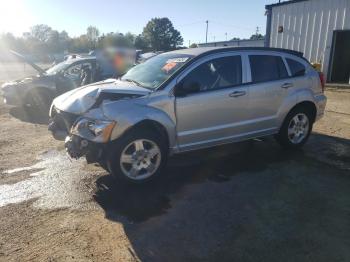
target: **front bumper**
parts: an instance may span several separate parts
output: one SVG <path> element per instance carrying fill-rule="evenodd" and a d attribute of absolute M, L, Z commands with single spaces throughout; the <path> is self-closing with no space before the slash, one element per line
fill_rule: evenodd
<path fill-rule="evenodd" d="M 103 144 L 97 143 L 92 142 L 75 135 L 71 135 L 66 137 L 65 142 L 65 147 L 67 152 L 70 157 L 77 159 L 81 157 L 85 156 L 88 163 L 89 163 L 99 162 L 105 158 L 104 153 L 107 146 L 107 144 Z"/>
<path fill-rule="evenodd" d="M 17 106 L 21 106 L 25 105 L 25 101 L 26 91 L 25 86 L 20 86 L 16 83 L 5 83 L 1 86 L 0 90 L 0 94 L 3 98 L 5 104 Z"/>
<path fill-rule="evenodd" d="M 69 132 L 76 119 L 80 116 L 75 114 L 69 113 L 59 110 L 53 106 L 50 111 L 50 118 L 49 122 L 48 129 L 52 134 L 55 139 L 58 140 L 64 141 L 65 139 L 69 134 Z"/>
<path fill-rule="evenodd" d="M 2 94 L 4 103 L 9 105 L 18 106 L 23 106 L 25 104 L 22 98 L 21 97 L 10 93 L 4 92 Z"/>
<path fill-rule="evenodd" d="M 50 113 L 50 121 L 48 126 L 48 130 L 52 133 L 53 137 L 58 140 L 65 141 L 65 147 L 67 152 L 70 157 L 77 159 L 81 157 L 85 156 L 88 163 L 99 162 L 104 159 L 104 154 L 109 143 L 96 143 L 70 133 L 71 128 L 76 120 L 79 118 L 79 115 L 74 114 L 65 112 L 58 109 L 52 106 Z"/>

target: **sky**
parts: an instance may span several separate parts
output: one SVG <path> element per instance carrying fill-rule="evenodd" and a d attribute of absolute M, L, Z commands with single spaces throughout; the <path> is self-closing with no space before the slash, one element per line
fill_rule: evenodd
<path fill-rule="evenodd" d="M 180 0 L 173 1 L 165 0 L 100 0 L 96 1 L 86 0 L 3 0 L 0 4 L 0 33 L 10 32 L 20 37 L 23 32 L 29 31 L 31 26 L 37 24 L 46 24 L 58 31 L 66 30 L 70 36 L 78 36 L 86 32 L 86 28 L 90 25 L 96 26 L 102 33 L 115 32 L 140 34 L 148 21 L 155 17 L 167 17 L 172 21 L 175 28 L 179 30 L 184 39 L 184 44 L 205 42 L 206 20 L 209 20 L 208 41 L 224 41 L 232 37 L 249 38 L 259 26 L 259 32 L 265 34 L 266 17 L 265 12 L 265 5 L 277 2 L 277 0 Z"/>

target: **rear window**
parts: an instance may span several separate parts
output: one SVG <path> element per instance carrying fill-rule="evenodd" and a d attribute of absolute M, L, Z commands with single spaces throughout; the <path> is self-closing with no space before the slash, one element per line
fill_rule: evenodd
<path fill-rule="evenodd" d="M 305 74 L 306 69 L 305 66 L 303 64 L 292 59 L 288 59 L 288 57 L 286 60 L 290 69 L 291 73 L 293 77 L 300 76 L 306 75 Z"/>
<path fill-rule="evenodd" d="M 263 82 L 276 80 L 289 77 L 284 64 L 282 58 L 278 56 L 262 55 L 250 55 L 249 58 L 251 67 L 252 81 L 255 82 Z"/>

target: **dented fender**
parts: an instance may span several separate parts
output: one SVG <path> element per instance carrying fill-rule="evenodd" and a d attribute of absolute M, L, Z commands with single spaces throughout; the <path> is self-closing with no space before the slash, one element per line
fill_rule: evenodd
<path fill-rule="evenodd" d="M 176 122 L 174 112 L 174 99 L 170 99 L 167 97 L 163 100 L 158 98 L 152 101 L 151 97 L 151 103 L 143 104 L 143 99 L 140 97 L 140 103 L 135 102 L 131 104 L 130 101 L 124 100 L 113 102 L 107 102 L 102 104 L 101 107 L 103 114 L 107 119 L 116 121 L 117 123 L 112 132 L 110 140 L 112 141 L 123 135 L 126 131 L 144 120 L 151 120 L 156 122 L 163 126 L 167 132 L 169 140 L 170 149 L 176 146 Z"/>

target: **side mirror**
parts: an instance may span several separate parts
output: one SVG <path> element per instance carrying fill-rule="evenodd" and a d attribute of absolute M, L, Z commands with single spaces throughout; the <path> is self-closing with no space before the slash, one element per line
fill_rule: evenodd
<path fill-rule="evenodd" d="M 185 83 L 181 83 L 176 86 L 175 89 L 174 95 L 177 97 L 183 97 L 187 95 L 188 94 L 195 93 L 200 91 L 200 84 L 197 82 L 192 82 L 188 83 L 184 82 Z"/>

